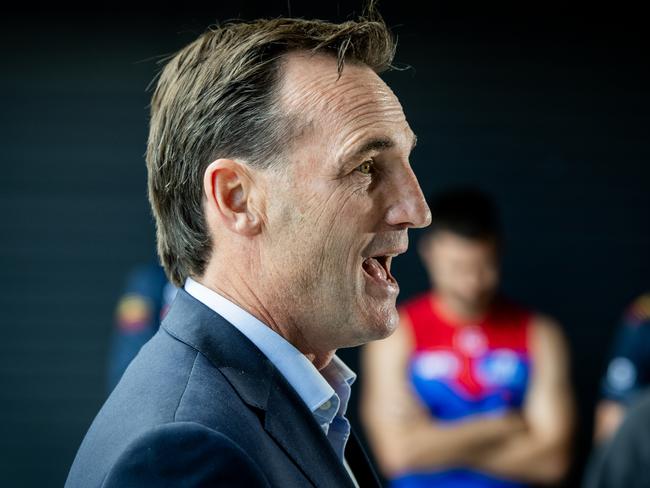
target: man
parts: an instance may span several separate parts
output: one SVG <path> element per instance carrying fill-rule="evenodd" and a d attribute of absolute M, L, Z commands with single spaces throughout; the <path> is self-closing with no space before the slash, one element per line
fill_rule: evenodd
<path fill-rule="evenodd" d="M 647 439 L 648 421 L 650 409 L 650 293 L 645 293 L 636 298 L 626 309 L 621 318 L 611 350 L 606 372 L 603 378 L 601 388 L 602 396 L 596 407 L 594 431 L 594 447 L 587 465 L 583 482 L 583 487 L 647 486 L 647 472 L 639 468 L 650 459 Z M 627 420 L 630 411 L 637 412 Z"/>
<path fill-rule="evenodd" d="M 626 309 L 616 333 L 606 373 L 602 382 L 602 397 L 597 406 L 594 439 L 597 444 L 601 444 L 611 438 L 619 427 L 625 415 L 627 408 L 642 392 L 650 387 L 650 293 L 645 293 L 634 300 Z"/>
<path fill-rule="evenodd" d="M 364 384 L 362 402 L 363 418 L 380 465 L 392 487 L 407 488 L 434 486 L 442 488 L 509 488 L 541 483 L 553 483 L 562 478 L 568 467 L 573 415 L 573 405 L 568 372 L 568 351 L 559 324 L 551 318 L 534 312 L 508 299 L 498 291 L 500 255 L 503 241 L 497 210 L 488 195 L 473 188 L 460 188 L 431 196 L 429 203 L 434 222 L 418 242 L 418 250 L 431 280 L 433 288 L 399 304 L 400 323 L 394 335 L 364 346 L 362 357 Z"/>
<path fill-rule="evenodd" d="M 395 304 L 399 287 L 390 273 L 391 258 L 407 250 L 407 228 L 428 226 L 431 216 L 408 158 L 416 139 L 395 96 L 376 74 L 390 65 L 395 46 L 384 22 L 373 13 L 358 21 L 336 24 L 298 19 L 278 19 L 230 23 L 211 29 L 174 56 L 164 67 L 153 96 L 147 156 L 149 194 L 157 226 L 158 252 L 170 281 L 180 288 L 158 332 L 140 351 L 93 422 L 79 450 L 67 480 L 67 487 L 182 486 L 302 487 L 377 486 L 377 480 L 344 415 L 355 375 L 335 354 L 338 348 L 354 346 L 391 335 L 399 321 Z"/>

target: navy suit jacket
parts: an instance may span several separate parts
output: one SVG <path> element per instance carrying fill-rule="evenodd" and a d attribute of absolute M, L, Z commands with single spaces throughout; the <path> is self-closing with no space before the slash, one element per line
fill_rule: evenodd
<path fill-rule="evenodd" d="M 222 317 L 181 289 L 156 334 L 141 349 L 95 418 L 80 447 L 66 481 L 66 488 L 121 487 L 206 487 L 217 486 L 240 487 L 354 487 L 353 482 L 312 413 L 278 370 L 250 340 Z M 353 430 L 346 445 L 345 456 L 361 488 L 381 486 Z"/>

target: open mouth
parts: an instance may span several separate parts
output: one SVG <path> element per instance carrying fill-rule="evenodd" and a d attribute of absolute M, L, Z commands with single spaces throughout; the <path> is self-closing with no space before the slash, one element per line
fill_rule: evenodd
<path fill-rule="evenodd" d="M 392 259 L 392 256 L 386 255 L 379 255 L 366 258 L 362 263 L 362 267 L 367 274 L 381 282 L 397 284 L 395 279 L 390 272 L 390 267 Z"/>

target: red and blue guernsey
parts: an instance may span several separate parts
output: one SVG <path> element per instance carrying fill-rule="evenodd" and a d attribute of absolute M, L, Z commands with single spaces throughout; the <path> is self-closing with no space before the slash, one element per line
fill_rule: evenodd
<path fill-rule="evenodd" d="M 483 318 L 473 323 L 462 322 L 442 313 L 439 299 L 433 291 L 426 291 L 402 303 L 399 308 L 410 320 L 414 345 L 408 368 L 408 377 L 418 395 L 437 422 L 455 422 L 476 414 L 499 415 L 509 410 L 521 409 L 529 380 L 530 365 L 527 336 L 531 313 L 502 296 L 497 297 Z M 417 488 L 434 486 L 440 488 L 509 488 L 526 486 L 516 482 L 504 480 L 485 473 L 463 468 L 454 468 L 449 470 L 405 473 L 391 480 L 391 488 Z"/>

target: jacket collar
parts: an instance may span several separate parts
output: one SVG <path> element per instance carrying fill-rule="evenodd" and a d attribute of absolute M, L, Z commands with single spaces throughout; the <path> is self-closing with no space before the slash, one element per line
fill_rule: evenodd
<path fill-rule="evenodd" d="M 350 386 L 357 376 L 336 354 L 325 368 L 317 370 L 313 363 L 292 344 L 253 314 L 222 294 L 189 277 L 185 281 L 184 290 L 214 311 L 248 337 L 274 365 L 316 416 L 325 414 L 323 421 L 329 424 L 336 413 L 340 402 L 344 414 L 350 392 Z M 324 411 L 319 408 L 329 401 L 337 406 Z"/>
<path fill-rule="evenodd" d="M 263 424 L 265 429 L 283 448 L 315 486 L 337 486 L 353 488 L 353 483 L 343 465 L 311 412 L 295 391 L 273 364 L 247 337 L 218 314 L 180 288 L 161 326 L 169 334 L 202 353 L 227 379 L 245 403 L 263 413 Z M 350 438 L 351 444 L 349 464 L 361 484 L 359 475 L 374 474 L 353 432 Z M 374 477 L 374 486 L 380 485 Z"/>

